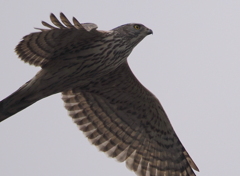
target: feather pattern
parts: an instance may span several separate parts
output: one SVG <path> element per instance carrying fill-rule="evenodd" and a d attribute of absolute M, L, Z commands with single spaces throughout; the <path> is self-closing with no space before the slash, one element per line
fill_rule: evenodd
<path fill-rule="evenodd" d="M 179 176 L 193 176 L 195 175 L 191 168 L 199 170 L 182 145 L 172 127 L 162 107 L 156 97 L 140 84 L 131 71 L 126 62 L 114 71 L 92 82 L 84 88 L 79 89 L 77 88 L 63 92 L 63 99 L 67 110 L 74 121 L 85 134 L 91 142 L 95 145 L 102 151 L 121 162 L 125 161 L 128 168 L 134 171 L 140 176 L 145 176 L 149 175 L 154 176 L 162 175 L 166 176 L 170 176 L 174 175 Z"/>
<path fill-rule="evenodd" d="M 50 25 L 50 24 L 43 21 L 42 24 L 49 29 L 42 29 L 38 28 L 41 32 L 32 33 L 24 37 L 22 41 L 19 43 L 15 49 L 16 52 L 23 61 L 28 63 L 31 65 L 39 66 L 43 66 L 51 60 L 59 57 L 62 53 L 62 51 L 66 50 L 72 46 L 78 45 L 81 41 L 88 40 L 95 38 L 97 39 L 105 36 L 105 34 L 96 30 L 98 25 L 91 23 L 80 24 L 76 19 L 77 18 L 73 18 L 74 25 L 69 21 L 63 13 L 60 13 L 60 22 L 54 14 L 50 14 L 50 20 L 55 26 Z M 58 52 L 61 51 L 61 53 Z"/>
<path fill-rule="evenodd" d="M 152 34 L 152 30 L 141 24 L 130 23 L 120 26 L 109 31 L 103 31 L 97 30 L 97 25 L 90 23 L 80 23 L 73 17 L 73 24 L 68 20 L 64 14 L 60 13 L 60 21 L 55 15 L 51 14 L 50 19 L 54 26 L 42 21 L 42 24 L 49 29 L 42 29 L 38 32 L 32 33 L 24 37 L 22 41 L 16 46 L 16 51 L 20 58 L 27 63 L 42 67 L 42 69 L 30 80 L 9 96 L 0 102 L 0 121 L 4 120 L 41 99 L 56 93 L 62 92 L 64 102 L 65 106 L 73 120 L 89 139 L 91 143 L 95 145 L 102 151 L 121 162 L 126 161 L 126 166 L 140 176 L 193 176 L 195 175 L 192 169 L 199 170 L 188 154 L 175 133 L 166 114 L 157 98 L 143 86 L 135 77 L 131 71 L 127 63 L 127 58 L 135 46 L 144 38 L 148 35 Z"/>

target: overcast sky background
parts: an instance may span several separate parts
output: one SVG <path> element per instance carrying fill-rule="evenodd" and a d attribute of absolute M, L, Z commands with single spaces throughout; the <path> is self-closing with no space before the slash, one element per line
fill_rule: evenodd
<path fill-rule="evenodd" d="M 133 51 L 128 60 L 131 67 L 137 78 L 152 92 L 158 97 L 168 115 L 171 122 L 180 139 L 200 170 L 197 176 L 216 176 L 239 175 L 240 159 L 240 77 L 240 1 L 232 0 L 225 1 L 221 0 L 195 1 L 149 1 L 143 0 L 113 1 L 92 1 L 74 0 L 70 1 L 48 0 L 35 1 L 29 0 L 17 0 L 13 1 L 0 0 L 0 25 L 0 99 L 5 98 L 34 76 L 40 68 L 28 65 L 21 61 L 14 52 L 15 47 L 23 36 L 36 31 L 33 27 L 42 27 L 41 20 L 49 22 L 49 15 L 52 11 L 59 18 L 59 12 L 63 12 L 70 20 L 74 16 L 81 22 L 92 22 L 97 24 L 100 29 L 108 30 L 129 22 L 136 22 L 141 23 L 152 29 L 154 34 L 146 37 Z M 0 124 L 0 176 L 91 176 L 95 175 L 104 176 L 135 176 L 134 172 L 130 171 L 122 164 L 108 157 L 94 146 L 90 144 L 68 115 L 63 105 L 60 93 L 40 101 Z"/>

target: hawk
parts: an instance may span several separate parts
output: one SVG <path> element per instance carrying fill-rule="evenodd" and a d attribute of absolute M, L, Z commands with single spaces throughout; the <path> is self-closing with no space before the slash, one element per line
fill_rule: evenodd
<path fill-rule="evenodd" d="M 100 150 L 121 162 L 126 161 L 126 166 L 140 176 L 195 176 L 192 168 L 198 171 L 197 167 L 181 143 L 174 130 L 165 112 L 158 99 L 139 82 L 132 72 L 127 62 L 127 58 L 135 46 L 148 35 L 153 33 L 152 30 L 141 24 L 126 24 L 108 31 L 97 30 L 97 25 L 92 23 L 80 23 L 73 17 L 73 24 L 67 19 L 63 13 L 60 13 L 61 22 L 52 14 L 49 16 L 54 26 L 42 21 L 42 24 L 49 29 L 39 29 L 39 32 L 32 33 L 24 37 L 22 41 L 16 47 L 15 51 L 23 61 L 42 68 L 33 78 L 22 86 L 15 92 L 0 102 L 0 121 L 4 120 L 41 99 L 54 94 L 61 92 L 65 106 L 73 120 L 83 132 L 92 144 L 96 145 Z"/>

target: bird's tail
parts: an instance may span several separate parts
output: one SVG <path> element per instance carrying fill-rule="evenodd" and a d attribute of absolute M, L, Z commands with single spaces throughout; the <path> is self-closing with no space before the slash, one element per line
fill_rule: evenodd
<path fill-rule="evenodd" d="M 34 77 L 33 79 L 29 81 L 22 86 L 16 91 L 1 101 L 0 102 L 0 122 L 6 119 L 24 109 L 31 105 L 37 101 L 45 97 L 37 90 L 33 88 L 38 86 L 32 86 L 32 84 L 34 80 Z"/>

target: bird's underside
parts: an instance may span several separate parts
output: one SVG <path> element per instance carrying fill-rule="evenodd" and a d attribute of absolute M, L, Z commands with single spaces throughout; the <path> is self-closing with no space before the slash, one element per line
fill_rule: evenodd
<path fill-rule="evenodd" d="M 121 162 L 126 161 L 126 166 L 140 176 L 196 176 L 192 169 L 199 170 L 181 143 L 173 129 L 169 120 L 158 99 L 139 82 L 131 71 L 126 60 L 112 62 L 113 68 L 109 61 L 104 62 L 104 58 L 119 57 L 124 47 L 119 44 L 114 44 L 114 36 L 104 48 L 103 43 L 115 32 L 115 28 L 111 31 L 98 31 L 96 25 L 92 23 L 81 24 L 73 17 L 73 26 L 61 12 L 60 16 L 62 23 L 51 13 L 51 20 L 55 27 L 43 21 L 43 25 L 50 29 L 41 29 L 41 32 L 30 34 L 24 37 L 20 44 L 16 47 L 16 51 L 20 58 L 27 63 L 42 67 L 42 70 L 31 80 L 25 84 L 10 96 L 0 102 L 0 121 L 4 120 L 14 114 L 41 99 L 45 97 L 58 92 L 62 92 L 62 98 L 65 103 L 65 106 L 73 120 L 84 133 L 91 143 L 95 145 L 102 151 Z M 121 50 L 108 52 L 109 55 L 103 57 L 97 50 L 86 48 L 89 45 L 97 47 L 100 49 L 109 48 L 113 50 L 122 46 Z M 79 62 L 82 64 L 74 71 L 68 71 Z M 139 34 L 135 36 L 146 35 L 152 31 Z M 65 80 L 65 73 L 68 77 L 72 76 L 71 79 Z M 134 43 L 139 42 L 143 39 L 140 37 Z M 123 57 L 127 57 L 130 53 L 125 53 Z M 121 34 L 116 27 L 117 35 Z M 96 65 L 103 61 L 104 65 Z M 64 69 L 60 69 L 61 64 L 63 64 Z M 102 59 L 99 61 L 94 61 L 98 58 Z M 82 58 L 83 54 L 87 58 Z M 64 82 L 68 85 L 64 87 Z M 50 86 L 51 90 L 47 90 Z M 61 75 L 57 77 L 54 75 Z"/>
<path fill-rule="evenodd" d="M 131 71 L 127 63 L 125 63 L 118 68 L 104 77 L 98 79 L 92 82 L 85 88 L 80 89 L 76 88 L 62 93 L 66 108 L 74 121 L 94 145 L 98 146 L 100 150 L 106 152 L 109 156 L 114 157 L 119 161 L 126 161 L 127 167 L 138 173 L 138 175 L 152 175 L 169 176 L 176 175 L 191 176 L 195 175 L 192 170 L 191 167 L 197 170 L 197 167 L 192 160 L 182 145 L 175 133 L 162 107 L 156 97 L 140 84 Z"/>

